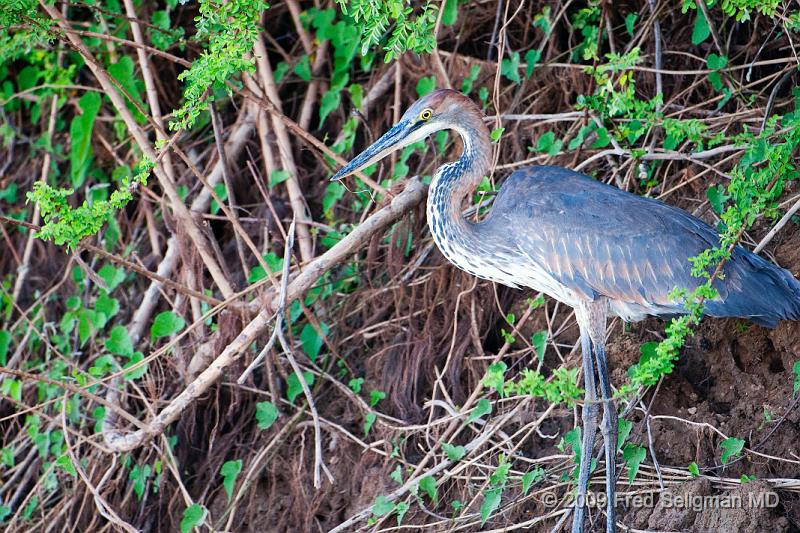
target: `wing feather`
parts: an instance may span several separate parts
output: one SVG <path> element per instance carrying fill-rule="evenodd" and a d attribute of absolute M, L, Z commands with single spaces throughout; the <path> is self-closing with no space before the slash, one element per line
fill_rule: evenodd
<path fill-rule="evenodd" d="M 498 237 L 509 238 L 508 228 L 516 228 L 519 233 L 511 234 L 521 252 L 561 284 L 579 292 L 605 296 L 620 301 L 646 306 L 672 306 L 676 304 L 668 296 L 674 287 L 681 287 L 691 290 L 702 282 L 691 275 L 691 264 L 687 259 L 718 243 L 718 235 L 711 227 L 683 211 L 656 200 L 640 197 L 601 183 L 578 173 L 557 167 L 529 167 L 516 172 L 510 176 L 497 197 L 491 214 L 484 224 L 494 228 Z"/>

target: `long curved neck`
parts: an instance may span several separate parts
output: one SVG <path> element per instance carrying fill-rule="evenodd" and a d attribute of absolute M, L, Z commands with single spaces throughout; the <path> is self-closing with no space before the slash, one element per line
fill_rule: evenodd
<path fill-rule="evenodd" d="M 452 127 L 463 139 L 464 148 L 460 158 L 439 168 L 434 177 L 430 187 L 427 205 L 427 213 L 428 223 L 435 242 L 446 258 L 460 268 L 477 275 L 482 275 L 475 269 L 472 255 L 483 249 L 482 240 L 478 234 L 481 225 L 469 222 L 462 216 L 462 200 L 477 187 L 490 166 L 491 144 L 488 130 L 481 117 L 479 109 L 464 109 L 459 125 Z"/>
<path fill-rule="evenodd" d="M 454 224 L 457 229 L 467 229 L 470 225 L 461 215 L 463 199 L 477 187 L 490 167 L 491 144 L 488 130 L 477 109 L 465 109 L 460 124 L 451 128 L 461 136 L 464 146 L 462 154 L 456 161 L 445 164 L 438 169 L 431 184 L 427 207 L 429 223 L 434 228 L 434 221 L 443 224 Z"/>

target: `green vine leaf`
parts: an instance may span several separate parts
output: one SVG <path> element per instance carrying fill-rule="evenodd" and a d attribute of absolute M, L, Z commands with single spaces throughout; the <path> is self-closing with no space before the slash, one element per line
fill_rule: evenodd
<path fill-rule="evenodd" d="M 70 124 L 70 174 L 72 186 L 77 188 L 82 186 L 92 160 L 92 147 L 91 140 L 95 120 L 100 108 L 101 98 L 97 92 L 87 92 L 77 101 L 82 113 L 74 117 Z"/>
<path fill-rule="evenodd" d="M 730 437 L 722 441 L 720 445 L 723 451 L 721 455 L 721 462 L 726 465 L 731 458 L 740 455 L 744 447 L 745 441 L 734 437 Z"/>
<path fill-rule="evenodd" d="M 220 473 L 223 477 L 223 485 L 230 503 L 237 478 L 242 469 L 243 461 L 241 460 L 234 460 L 225 462 L 220 469 Z"/>
<path fill-rule="evenodd" d="M 151 327 L 151 336 L 153 340 L 173 335 L 182 330 L 185 326 L 185 322 L 183 318 L 173 311 L 165 311 L 157 315 Z"/>
<path fill-rule="evenodd" d="M 632 484 L 638 472 L 640 466 L 646 457 L 646 451 L 644 447 L 636 444 L 628 443 L 624 446 L 623 455 L 623 459 L 626 463 L 628 470 L 628 476 L 629 484 Z"/>
<path fill-rule="evenodd" d="M 199 504 L 194 504 L 185 509 L 180 525 L 180 529 L 181 533 L 189 533 L 192 529 L 201 525 L 205 519 L 207 512 L 206 508 Z"/>

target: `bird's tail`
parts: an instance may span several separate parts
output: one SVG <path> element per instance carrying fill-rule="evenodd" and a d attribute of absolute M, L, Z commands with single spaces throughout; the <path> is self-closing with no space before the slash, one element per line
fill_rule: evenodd
<path fill-rule="evenodd" d="M 728 293 L 721 300 L 707 302 L 706 313 L 712 316 L 740 317 L 747 318 L 760 325 L 773 328 L 782 320 L 800 320 L 800 282 L 787 270 L 776 266 L 757 255 L 737 246 L 725 269 L 725 279 L 720 281 L 721 294 Z"/>

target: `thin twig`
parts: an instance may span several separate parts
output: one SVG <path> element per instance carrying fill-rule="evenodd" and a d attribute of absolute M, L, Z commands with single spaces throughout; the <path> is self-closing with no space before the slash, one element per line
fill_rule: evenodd
<path fill-rule="evenodd" d="M 282 328 L 286 304 L 286 299 L 291 259 L 291 255 L 294 243 L 294 233 L 296 222 L 294 217 L 289 227 L 284 250 L 284 260 L 282 270 L 282 275 L 279 298 L 276 313 L 276 322 L 271 336 L 266 345 L 259 354 L 240 376 L 237 380 L 237 384 L 243 384 L 256 367 L 259 365 L 272 347 L 277 337 L 278 333 Z"/>

